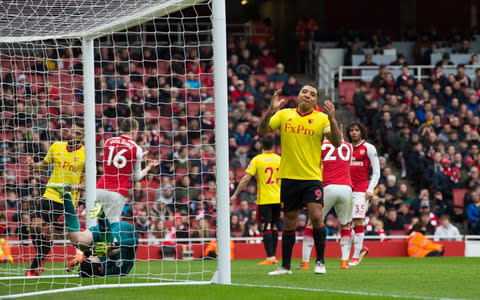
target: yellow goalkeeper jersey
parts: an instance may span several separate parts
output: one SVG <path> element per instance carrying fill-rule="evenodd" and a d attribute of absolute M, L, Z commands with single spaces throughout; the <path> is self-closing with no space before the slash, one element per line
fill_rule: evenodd
<path fill-rule="evenodd" d="M 321 151 L 324 134 L 330 132 L 330 123 L 326 114 L 313 110 L 306 114 L 302 114 L 295 108 L 283 109 L 279 111 L 270 119 L 269 124 L 273 130 L 280 129 L 282 151 L 279 175 L 280 178 L 294 179 L 299 180 L 322 180 L 321 155 Z"/>
<path fill-rule="evenodd" d="M 84 180 L 85 160 L 85 150 L 84 146 L 79 147 L 74 151 L 69 151 L 67 147 L 67 142 L 55 142 L 50 148 L 43 161 L 54 165 L 53 170 L 48 183 L 70 183 L 73 185 L 81 184 Z M 53 189 L 47 188 L 43 196 L 43 197 L 59 203 L 63 203 L 63 199 L 59 193 Z M 76 207 L 80 194 L 78 191 L 72 191 L 72 201 L 75 207 Z"/>
<path fill-rule="evenodd" d="M 257 205 L 274 204 L 280 204 L 280 180 L 278 177 L 279 168 L 281 159 L 279 155 L 271 152 L 265 152 L 254 157 L 251 161 L 246 170 L 247 173 L 253 176 L 257 176 Z"/>

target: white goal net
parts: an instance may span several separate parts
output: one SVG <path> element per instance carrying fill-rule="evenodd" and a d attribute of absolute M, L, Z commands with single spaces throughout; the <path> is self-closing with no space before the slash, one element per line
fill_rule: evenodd
<path fill-rule="evenodd" d="M 159 284 L 209 283 L 218 267 L 217 260 L 204 258 L 215 253 L 212 241 L 216 240 L 218 171 L 215 135 L 215 112 L 212 5 L 211 1 L 177 0 L 67 0 L 19 1 L 0 1 L 0 170 L 2 177 L 0 184 L 0 297 L 48 293 L 91 286 Z M 123 168 L 128 162 L 132 168 L 126 189 L 117 189 L 109 183 L 102 188 L 127 200 L 114 209 L 123 223 L 98 221 L 88 217 L 93 204 L 92 193 L 99 195 L 94 183 L 111 174 L 110 165 Z M 125 157 L 126 150 L 115 150 L 111 139 L 126 135 L 131 143 L 136 143 L 143 153 L 139 166 L 144 175 L 140 180 L 135 171 L 135 157 Z M 82 245 L 83 255 L 71 242 L 73 234 L 84 233 L 92 231 L 90 245 Z M 79 277 L 81 261 L 91 261 L 89 268 L 101 278 Z M 69 182 L 73 185 L 71 197 L 47 183 Z M 121 129 L 129 120 L 136 120 L 138 131 Z M 84 57 L 91 57 L 86 39 L 93 44 L 93 65 Z M 101 267 L 97 274 L 95 258 L 87 259 L 89 255 L 99 258 Z M 110 247 L 102 253 L 101 242 Z M 88 90 L 88 82 L 94 83 L 94 89 Z M 84 123 L 84 137 L 78 138 Z M 115 214 L 106 210 L 107 217 Z M 134 252 L 135 260 L 128 254 Z"/>

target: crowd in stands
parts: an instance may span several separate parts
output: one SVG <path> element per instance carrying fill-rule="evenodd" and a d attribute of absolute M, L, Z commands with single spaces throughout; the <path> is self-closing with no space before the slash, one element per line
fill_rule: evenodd
<path fill-rule="evenodd" d="M 377 234 L 411 227 L 418 219 L 426 224 L 427 233 L 434 234 L 436 229 L 441 228 L 439 218 L 447 218 L 459 225 L 461 231 L 470 234 L 479 234 L 479 214 L 480 204 L 478 197 L 480 186 L 479 170 L 480 164 L 479 146 L 480 114 L 479 106 L 480 88 L 480 69 L 476 70 L 475 77 L 471 78 L 465 74 L 465 66 L 461 64 L 454 66 L 455 72 L 443 72 L 446 67 L 452 68 L 448 53 L 443 56 L 441 61 L 431 63 L 429 54 L 440 45 L 452 47 L 455 53 L 472 54 L 471 64 L 478 64 L 476 53 L 468 47 L 472 37 L 454 33 L 446 39 L 441 39 L 434 31 L 429 34 L 421 34 L 414 48 L 416 62 L 408 62 L 402 54 L 398 53 L 397 60 L 390 63 L 401 67 L 401 74 L 395 78 L 385 65 L 378 65 L 378 73 L 371 82 L 360 82 L 353 96 L 356 117 L 360 119 L 369 130 L 369 138 L 374 141 L 381 157 L 382 177 L 376 190 L 376 194 L 369 208 L 370 223 L 367 227 L 367 232 L 373 231 Z M 391 46 L 391 42 L 378 31 L 365 45 L 380 53 Z M 428 73 L 425 80 L 418 81 L 409 68 L 409 64 L 420 64 L 435 65 Z M 347 55 L 364 53 L 356 41 L 344 45 L 349 48 Z M 386 162 L 394 163 L 401 171 L 400 177 L 406 182 L 401 184 Z M 361 65 L 377 65 L 371 61 L 371 54 L 365 54 L 365 60 Z M 428 48 L 421 56 L 420 48 Z M 455 191 L 465 191 L 459 195 Z"/>
<path fill-rule="evenodd" d="M 210 46 L 163 47 L 147 42 L 144 46 L 96 45 L 95 68 L 96 100 L 97 176 L 102 174 L 101 151 L 107 138 L 118 133 L 117 120 L 129 116 L 135 117 L 141 124 L 137 143 L 149 152 L 149 158 L 161 160 L 161 164 L 133 186 L 123 213 L 123 219 L 132 222 L 142 238 L 155 237 L 174 243 L 176 238 L 197 237 L 214 238 L 216 209 L 213 98 L 212 50 Z M 406 233 L 413 222 L 424 221 L 430 233 L 452 226 L 449 221 L 461 222 L 467 219 L 470 233 L 479 234 L 478 210 L 480 205 L 480 162 L 478 129 L 480 125 L 478 98 L 480 94 L 480 78 L 467 78 L 459 65 L 457 74 L 443 74 L 441 64 L 434 68 L 428 80 L 418 82 L 411 76 L 408 64 L 399 57 L 404 71 L 399 78 L 394 78 L 380 66 L 378 75 L 372 83 L 361 83 L 354 96 L 357 115 L 370 130 L 370 138 L 378 144 L 382 176 L 368 211 L 367 234 L 383 237 L 390 233 Z M 2 64 L 2 85 L 0 101 L 2 133 L 0 170 L 3 179 L 0 208 L 0 235 L 9 235 L 25 241 L 29 238 L 29 212 L 42 195 L 48 176 L 24 168 L 25 156 L 34 156 L 36 161 L 44 158 L 50 142 L 62 138 L 62 129 L 71 126 L 73 117 L 82 115 L 83 92 L 81 85 L 82 66 L 80 47 L 50 47 L 27 64 L 17 65 L 18 57 L 6 57 L 9 66 Z M 256 43 L 228 36 L 228 120 L 230 167 L 230 192 L 234 191 L 250 160 L 262 150 L 256 132 L 262 113 L 268 106 L 275 90 L 281 88 L 290 108 L 296 106 L 295 98 L 301 87 L 294 75 L 287 73 L 284 64 L 273 57 L 265 41 L 258 39 Z M 252 242 L 259 242 L 260 233 L 256 219 L 256 184 L 253 180 L 239 196 L 239 202 L 230 204 L 232 237 L 253 237 Z M 74 98 L 66 105 L 61 82 L 52 83 L 50 78 L 73 73 L 79 83 L 67 92 Z M 469 188 L 463 211 L 458 211 L 453 204 L 452 188 Z M 387 160 L 396 163 L 403 171 L 401 177 L 408 179 L 408 184 L 400 183 L 387 164 Z M 338 223 L 334 215 L 329 215 L 326 220 L 329 235 L 336 235 Z M 303 213 L 298 219 L 297 234 L 302 236 L 307 218 Z M 375 47 L 380 47 L 381 38 L 372 38 Z M 351 51 L 360 52 L 361 48 L 352 42 Z M 41 77 L 40 83 L 32 84 L 35 77 Z M 84 203 L 79 203 L 79 214 L 84 208 Z"/>
<path fill-rule="evenodd" d="M 136 142 L 149 153 L 149 158 L 161 160 L 161 164 L 150 172 L 142 181 L 134 184 L 123 212 L 123 219 L 132 222 L 142 238 L 154 237 L 172 240 L 184 237 L 213 237 L 215 233 L 216 197 L 215 175 L 213 79 L 212 47 L 208 45 L 177 47 L 164 47 L 148 42 L 141 46 L 103 45 L 97 42 L 95 56 L 97 176 L 102 174 L 103 145 L 108 137 L 118 134 L 118 124 L 122 117 L 133 116 L 140 122 L 140 131 Z M 75 116 L 83 116 L 82 55 L 78 45 L 71 47 L 53 44 L 34 57 L 19 52 L 15 55 L 2 54 L 2 65 L 0 106 L 2 117 L 0 169 L 3 179 L 0 206 L 0 234 L 28 241 L 30 214 L 43 193 L 49 175 L 31 171 L 24 164 L 26 156 L 33 156 L 35 161 L 43 159 L 51 143 L 64 137 L 64 129 L 70 127 Z M 256 131 L 263 110 L 267 108 L 275 89 L 282 88 L 286 96 L 295 96 L 301 88 L 295 77 L 286 73 L 284 65 L 273 57 L 264 39 L 256 39 L 256 43 L 247 43 L 246 39 L 229 37 L 228 50 L 228 98 L 230 161 L 230 188 L 232 192 L 252 157 L 262 151 Z M 233 231 L 233 236 L 260 236 L 254 208 L 256 203 L 256 184 L 252 181 L 237 203 L 232 203 L 232 219 L 238 216 L 240 232 Z M 80 218 L 84 220 L 84 203 L 80 202 L 78 209 Z"/>

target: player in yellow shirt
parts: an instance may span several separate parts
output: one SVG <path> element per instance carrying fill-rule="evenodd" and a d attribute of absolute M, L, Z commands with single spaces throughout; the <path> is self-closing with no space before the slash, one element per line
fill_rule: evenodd
<path fill-rule="evenodd" d="M 72 199 L 75 206 L 77 205 L 81 190 L 84 189 L 85 155 L 85 149 L 82 143 L 84 136 L 84 127 L 82 122 L 75 122 L 69 130 L 66 142 L 58 141 L 51 145 L 45 158 L 39 162 L 34 162 L 32 157 L 27 158 L 26 164 L 35 170 L 48 170 L 50 165 L 54 167 L 48 183 L 70 183 L 72 186 Z M 64 222 L 64 206 L 62 196 L 55 189 L 47 188 L 36 210 L 32 216 L 31 227 L 31 234 L 32 242 L 36 251 L 36 254 L 30 267 L 25 273 L 26 276 L 39 276 L 43 271 L 43 261 L 50 251 L 52 245 L 51 236 L 55 231 L 59 232 L 63 232 Z M 45 224 L 49 224 L 45 234 L 41 234 Z"/>
<path fill-rule="evenodd" d="M 314 242 L 317 254 L 317 259 L 314 274 L 325 274 L 324 255 L 326 236 L 326 229 L 322 218 L 323 196 L 321 160 L 321 150 L 323 140 L 326 136 L 333 146 L 338 147 L 341 143 L 341 135 L 335 117 L 335 109 L 333 103 L 325 101 L 324 109 L 327 114 L 314 110 L 318 100 L 318 92 L 316 88 L 306 85 L 299 91 L 297 107 L 279 110 L 285 100 L 279 98 L 281 90 L 277 90 L 272 98 L 271 103 L 258 128 L 260 137 L 279 129 L 281 138 L 282 154 L 279 176 L 282 180 L 281 185 L 281 200 L 284 212 L 284 230 L 282 236 L 282 266 L 268 275 L 274 275 L 291 274 L 291 257 L 295 239 L 295 228 L 300 210 L 305 204 L 312 222 Z"/>
<path fill-rule="evenodd" d="M 280 156 L 272 152 L 274 141 L 273 136 L 265 136 L 262 140 L 262 153 L 254 157 L 251 161 L 246 170 L 246 174 L 241 179 L 237 188 L 231 197 L 231 202 L 236 201 L 240 192 L 245 189 L 252 177 L 256 175 L 257 179 L 257 215 L 260 222 L 260 227 L 263 234 L 263 242 L 268 258 L 258 264 L 263 265 L 278 264 L 278 260 L 275 257 L 276 249 L 278 242 L 278 231 L 277 226 L 280 216 L 280 181 L 278 177 L 278 173 L 281 159 Z"/>

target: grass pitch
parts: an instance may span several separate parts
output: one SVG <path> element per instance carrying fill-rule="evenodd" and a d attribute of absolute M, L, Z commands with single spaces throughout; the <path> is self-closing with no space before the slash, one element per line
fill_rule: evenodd
<path fill-rule="evenodd" d="M 226 286 L 214 284 L 146 287 L 110 288 L 43 295 L 27 298 L 31 299 L 129 299 L 303 299 L 342 299 L 401 298 L 412 299 L 459 298 L 480 299 L 480 258 L 461 258 L 443 257 L 418 259 L 404 258 L 366 258 L 361 265 L 350 270 L 340 270 L 338 259 L 328 259 L 326 263 L 327 275 L 313 275 L 313 259 L 310 271 L 294 271 L 292 275 L 276 276 L 267 276 L 268 271 L 274 270 L 277 266 L 256 266 L 257 260 L 232 260 L 232 285 Z M 157 261 L 148 263 L 139 261 L 130 275 L 122 278 L 111 278 L 83 279 L 71 277 L 67 278 L 43 278 L 0 281 L 0 296 L 25 292 L 103 284 L 158 282 L 161 278 L 162 282 L 171 282 L 177 280 L 210 280 L 216 265 L 216 261 Z M 67 274 L 61 271 L 62 264 L 55 264 L 55 275 Z M 0 276 L 4 276 L 8 271 L 5 265 L 0 265 Z M 12 271 L 24 266 L 10 265 Z M 291 266 L 296 266 L 300 260 L 294 260 Z M 44 275 L 53 274 L 47 270 Z M 202 268 L 207 272 L 201 273 Z"/>

